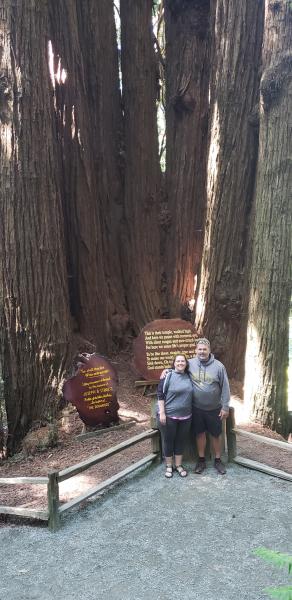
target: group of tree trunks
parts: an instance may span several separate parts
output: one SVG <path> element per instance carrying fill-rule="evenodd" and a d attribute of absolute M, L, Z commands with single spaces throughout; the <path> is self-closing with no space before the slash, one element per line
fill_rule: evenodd
<path fill-rule="evenodd" d="M 165 54 L 159 51 L 152 28 L 153 0 L 121 0 L 117 8 L 111 0 L 0 0 L 0 109 L 1 301 L 1 369 L 9 430 L 8 449 L 13 452 L 33 422 L 55 415 L 59 388 L 77 349 L 95 348 L 104 354 L 120 347 L 147 322 L 162 316 L 193 316 L 189 308 L 195 302 L 194 316 L 198 332 L 210 337 L 216 355 L 226 364 L 230 376 L 243 379 L 245 355 L 245 389 L 254 418 L 286 434 L 287 423 L 288 314 L 291 295 L 291 183 L 289 167 L 289 102 L 291 98 L 291 52 L 292 8 L 290 0 L 166 0 L 158 2 L 165 26 Z M 162 86 L 166 93 L 166 173 L 160 171 L 156 113 Z M 118 9 L 117 31 L 114 11 Z"/>

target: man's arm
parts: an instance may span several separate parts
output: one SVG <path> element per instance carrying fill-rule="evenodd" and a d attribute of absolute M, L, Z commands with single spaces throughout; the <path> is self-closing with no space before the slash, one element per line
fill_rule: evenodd
<path fill-rule="evenodd" d="M 230 393 L 230 389 L 229 384 L 227 373 L 225 368 L 222 364 L 221 379 L 221 398 L 222 408 L 219 415 L 221 419 L 227 418 L 227 417 L 229 413 Z"/>
<path fill-rule="evenodd" d="M 168 368 L 169 369 L 165 368 L 162 372 L 160 376 L 160 380 L 165 379 L 165 378 L 167 374 L 168 373 L 172 370 Z"/>

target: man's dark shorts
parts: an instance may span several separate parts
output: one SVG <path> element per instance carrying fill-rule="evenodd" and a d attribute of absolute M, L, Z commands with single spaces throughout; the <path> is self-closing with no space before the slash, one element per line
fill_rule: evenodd
<path fill-rule="evenodd" d="M 214 410 L 209 411 L 205 411 L 201 409 L 193 407 L 192 426 L 194 434 L 197 435 L 204 432 L 209 432 L 214 438 L 219 437 L 222 432 L 222 422 L 219 415 L 221 408 Z"/>

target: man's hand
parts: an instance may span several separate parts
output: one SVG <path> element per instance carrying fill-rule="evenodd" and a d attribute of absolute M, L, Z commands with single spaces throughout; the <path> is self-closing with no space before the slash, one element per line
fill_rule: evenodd
<path fill-rule="evenodd" d="M 164 411 L 160 411 L 159 415 L 159 419 L 161 424 L 164 425 L 166 424 L 166 415 Z"/>
<path fill-rule="evenodd" d="M 160 379 L 164 379 L 166 376 L 169 370 L 170 369 L 164 369 L 161 374 L 160 377 Z"/>
<path fill-rule="evenodd" d="M 222 408 L 219 414 L 220 419 L 222 420 L 227 418 L 229 414 L 229 410 L 224 410 Z"/>

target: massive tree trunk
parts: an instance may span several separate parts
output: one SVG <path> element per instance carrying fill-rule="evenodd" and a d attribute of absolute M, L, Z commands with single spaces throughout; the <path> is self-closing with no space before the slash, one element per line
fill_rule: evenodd
<path fill-rule="evenodd" d="M 63 203 L 66 227 L 67 262 L 69 271 L 71 311 L 76 320 L 78 331 L 97 346 L 99 351 L 109 350 L 112 338 L 123 337 L 122 320 L 128 321 L 124 306 L 118 244 L 119 240 L 118 223 L 121 215 L 122 187 L 119 160 L 122 115 L 119 88 L 117 46 L 114 21 L 113 4 L 107 0 L 96 1 L 92 0 L 62 2 L 51 0 L 52 35 L 55 69 L 56 110 L 62 147 L 63 185 Z M 62 82 L 62 67 L 68 74 Z"/>
<path fill-rule="evenodd" d="M 48 26 L 47 3 L 31 0 L 26 2 L 6 0 L 1 4 L 0 37 L 0 158 L 1 180 L 0 193 L 1 221 L 2 297 L 1 301 L 2 323 L 2 352 L 5 400 L 8 423 L 8 451 L 13 451 L 33 421 L 53 413 L 59 384 L 67 359 L 69 335 L 67 280 L 64 255 L 63 228 L 55 142 L 54 114 L 48 65 Z"/>
<path fill-rule="evenodd" d="M 125 234 L 123 246 L 124 276 L 128 304 L 134 330 L 137 331 L 146 323 L 159 316 L 161 308 L 160 295 L 159 225 L 158 221 L 160 194 L 160 170 L 159 165 L 156 114 L 157 75 L 152 34 L 152 23 L 151 18 L 152 0 L 121 0 L 121 54 L 125 132 L 125 217 L 127 229 Z"/>
<path fill-rule="evenodd" d="M 97 3 L 93 0 L 92 5 L 98 4 L 97 16 L 100 30 L 100 43 L 95 46 L 96 57 L 95 61 L 91 61 L 91 73 L 95 74 L 97 87 L 100 91 L 98 109 L 92 105 L 92 111 L 97 121 L 98 134 L 96 143 L 97 153 L 98 178 L 99 182 L 103 216 L 103 243 L 106 281 L 108 298 L 108 311 L 110 326 L 110 339 L 116 348 L 124 344 L 126 335 L 129 331 L 129 317 L 124 286 L 122 267 L 122 239 L 124 228 L 124 132 L 119 73 L 117 39 L 114 19 L 113 4 L 105 0 Z M 99 72 L 96 76 L 96 63 L 99 63 Z"/>
<path fill-rule="evenodd" d="M 289 304 L 292 292 L 291 273 L 291 245 L 292 223 L 291 183 L 291 134 L 288 125 L 291 118 L 292 82 L 292 14 L 291 3 L 283 0 L 277 2 L 266 0 L 263 58 L 264 67 L 260 87 L 260 122 L 259 151 L 253 224 L 253 247 L 251 267 L 245 382 L 245 400 L 250 406 L 252 419 L 285 434 L 287 425 L 288 326 L 289 316 Z"/>
<path fill-rule="evenodd" d="M 188 302 L 194 298 L 194 283 L 199 271 L 202 248 L 202 240 L 206 198 L 205 190 L 208 113 L 209 49 L 209 0 L 165 0 L 166 64 L 166 189 L 171 222 L 167 242 L 166 276 L 168 280 L 169 307 L 171 316 L 184 315 L 184 308 Z"/>
<path fill-rule="evenodd" d="M 252 0 L 217 0 L 213 30 L 210 124 L 209 131 L 208 176 L 207 190 L 208 200 L 201 278 L 196 315 L 196 322 L 199 332 L 210 339 L 216 356 L 222 360 L 230 375 L 243 377 L 245 341 L 243 334 L 246 290 L 244 284 L 245 271 L 248 252 L 247 235 L 254 185 L 258 138 L 258 103 L 264 3 Z"/>

